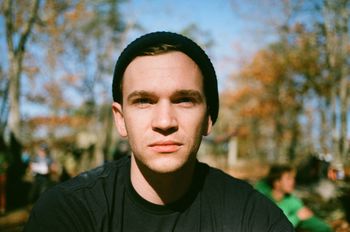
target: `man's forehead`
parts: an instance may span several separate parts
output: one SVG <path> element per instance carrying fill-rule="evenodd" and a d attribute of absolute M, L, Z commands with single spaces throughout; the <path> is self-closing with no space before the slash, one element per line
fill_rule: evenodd
<path fill-rule="evenodd" d="M 132 41 L 121 53 L 116 63 L 114 71 L 112 87 L 113 99 L 116 102 L 122 102 L 123 97 L 124 73 L 126 68 L 134 58 L 141 54 L 145 54 L 146 49 L 151 47 L 155 48 L 156 46 L 158 49 L 161 44 L 170 46 L 174 46 L 176 51 L 181 51 L 193 59 L 203 74 L 203 85 L 205 96 L 209 106 L 209 113 L 214 124 L 216 121 L 219 109 L 219 99 L 216 74 L 210 59 L 200 46 L 190 39 L 182 35 L 175 33 L 162 31 L 164 32 L 154 32 L 146 34 Z M 169 51 L 168 48 L 162 51 Z"/>
<path fill-rule="evenodd" d="M 161 68 L 163 67 L 168 69 L 171 68 L 177 68 L 186 64 L 187 66 L 191 66 L 195 69 L 196 69 L 200 72 L 202 71 L 201 70 L 198 65 L 194 60 L 184 53 L 179 51 L 171 51 L 165 53 L 154 55 L 144 55 L 135 57 L 129 64 L 126 69 L 125 72 L 129 69 L 133 68 L 135 65 L 140 66 L 144 65 L 143 69 L 137 69 L 136 71 L 142 72 L 144 70 L 148 68 Z M 166 64 L 166 67 L 162 66 Z"/>
<path fill-rule="evenodd" d="M 169 84 L 173 84 L 175 88 L 181 88 L 185 89 L 190 88 L 194 88 L 195 85 L 200 89 L 202 89 L 204 79 L 201 71 L 197 64 L 189 57 L 187 55 L 180 52 L 173 52 L 154 56 L 144 56 L 138 57 L 132 61 L 126 69 L 122 80 L 123 86 L 128 85 L 151 88 L 157 87 L 170 88 Z"/>

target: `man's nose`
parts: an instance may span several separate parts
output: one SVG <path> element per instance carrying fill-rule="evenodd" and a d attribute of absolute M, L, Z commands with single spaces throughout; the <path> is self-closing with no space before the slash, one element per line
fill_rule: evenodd
<path fill-rule="evenodd" d="M 178 129 L 178 124 L 176 114 L 174 107 L 171 103 L 172 102 L 160 102 L 156 105 L 154 113 L 153 114 L 152 127 L 154 131 L 157 131 L 163 134 L 168 134 L 172 133 Z"/>

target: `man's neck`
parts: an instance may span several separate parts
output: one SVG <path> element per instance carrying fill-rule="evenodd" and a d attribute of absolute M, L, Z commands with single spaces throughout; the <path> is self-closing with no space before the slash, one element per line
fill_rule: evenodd
<path fill-rule="evenodd" d="M 145 170 L 145 167 L 140 167 L 135 160 L 133 156 L 131 159 L 131 182 L 135 190 L 141 197 L 150 202 L 155 204 L 162 205 L 168 204 L 174 202 L 182 197 L 188 190 L 192 182 L 192 178 L 194 174 L 195 163 L 188 165 L 181 170 L 175 173 L 163 174 L 155 173 L 150 170 Z"/>

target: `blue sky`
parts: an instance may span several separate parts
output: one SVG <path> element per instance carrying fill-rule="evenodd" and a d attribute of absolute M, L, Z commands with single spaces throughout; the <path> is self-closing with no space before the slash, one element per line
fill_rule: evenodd
<path fill-rule="evenodd" d="M 217 73 L 219 85 L 221 90 L 230 85 L 229 78 L 232 73 L 239 70 L 243 62 L 251 57 L 256 52 L 260 49 L 266 46 L 277 38 L 276 33 L 275 26 L 281 25 L 286 20 L 286 16 L 283 10 L 283 1 L 277 0 L 209 0 L 130 0 L 125 2 L 122 7 L 122 12 L 128 24 L 138 22 L 143 27 L 145 31 L 134 32 L 129 39 L 131 40 L 140 35 L 146 32 L 161 30 L 179 32 L 189 25 L 194 24 L 202 31 L 207 32 L 215 44 L 207 51 L 213 63 Z M 299 15 L 295 15 L 288 20 L 293 20 L 307 22 L 313 22 L 316 16 L 309 14 L 303 14 Z"/>
<path fill-rule="evenodd" d="M 269 15 L 273 15 L 272 12 L 276 12 L 276 8 L 271 8 L 269 4 L 265 5 L 256 0 L 242 1 L 238 0 L 146 0 L 126 0 L 121 5 L 121 12 L 126 23 L 136 23 L 140 24 L 143 30 L 134 31 L 130 34 L 128 42 L 144 33 L 153 31 L 162 30 L 180 32 L 193 23 L 199 30 L 209 36 L 213 43 L 211 47 L 206 50 L 212 60 L 218 76 L 220 89 L 227 83 L 226 81 L 230 75 L 241 66 L 242 59 L 247 59 L 260 48 L 263 47 L 275 37 L 270 27 L 261 20 L 255 20 L 261 17 L 267 18 L 264 9 L 269 9 Z M 0 28 L 0 51 L 6 51 L 4 28 Z M 199 36 L 195 38 L 201 43 L 202 38 Z M 3 25 L 2 18 L 0 24 Z M 266 2 L 275 1 L 270 0 Z"/>
<path fill-rule="evenodd" d="M 208 0 L 126 0 L 121 6 L 121 12 L 126 23 L 139 23 L 144 30 L 131 31 L 127 43 L 144 33 L 154 31 L 162 30 L 179 32 L 193 23 L 201 32 L 205 32 L 214 43 L 207 51 L 213 63 L 217 73 L 219 82 L 219 88 L 223 89 L 229 84 L 228 80 L 231 74 L 238 70 L 241 66 L 244 60 L 248 60 L 257 50 L 266 46 L 276 38 L 276 34 L 273 25 L 282 24 L 285 16 L 281 6 L 284 1 L 276 0 Z M 5 44 L 4 28 L 0 28 L 0 51 L 6 51 Z M 201 36 L 196 36 L 199 42 L 203 42 Z M 300 17 L 315 17 L 312 15 L 305 15 Z M 313 20 L 304 19 L 303 21 L 310 22 Z M 0 62 L 4 61 L 6 57 L 2 57 Z M 33 112 L 33 106 L 29 109 Z M 4 23 L 0 21 L 1 25 Z"/>
<path fill-rule="evenodd" d="M 126 23 L 139 24 L 144 30 L 133 30 L 129 35 L 127 43 L 144 33 L 154 31 L 163 30 L 176 32 L 180 32 L 190 25 L 196 25 L 199 31 L 204 32 L 214 44 L 206 50 L 212 61 L 216 70 L 219 82 L 219 88 L 221 89 L 225 86 L 230 75 L 234 70 L 238 70 L 241 63 L 242 58 L 247 58 L 256 51 L 259 47 L 263 47 L 268 42 L 270 37 L 265 34 L 262 37 L 255 34 L 260 24 L 250 16 L 252 12 L 258 13 L 259 4 L 254 4 L 255 0 L 249 0 L 250 6 L 246 1 L 232 0 L 174 0 L 126 0 L 121 6 L 121 12 Z M 6 51 L 6 45 L 4 28 L 0 28 L 0 51 Z M 39 106 L 35 107 L 31 106 L 26 108 L 25 112 L 31 114 L 41 113 L 42 109 Z M 199 43 L 204 42 L 208 37 L 202 38 L 196 34 L 196 38 Z M 1 16 L 0 21 L 1 25 L 4 25 Z M 5 59 L 0 62 L 7 60 Z"/>
<path fill-rule="evenodd" d="M 242 59 L 249 57 L 260 48 L 264 46 L 274 38 L 273 34 L 265 32 L 272 30 L 267 25 L 263 25 L 263 31 L 261 22 L 254 20 L 259 16 L 264 15 L 261 9 L 267 6 L 258 3 L 260 1 L 249 1 L 250 5 L 246 1 L 224 0 L 210 0 L 194 1 L 179 0 L 175 1 L 167 0 L 131 0 L 124 3 L 121 9 L 127 23 L 132 23 L 139 22 L 146 32 L 161 30 L 179 32 L 188 26 L 194 24 L 202 31 L 207 32 L 214 43 L 212 47 L 207 51 L 213 62 L 218 75 L 220 88 L 222 87 L 231 73 L 240 66 Z M 140 31 L 133 34 L 129 40 L 144 33 Z"/>

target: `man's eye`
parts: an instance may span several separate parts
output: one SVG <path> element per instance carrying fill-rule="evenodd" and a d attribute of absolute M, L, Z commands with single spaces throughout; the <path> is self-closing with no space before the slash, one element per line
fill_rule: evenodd
<path fill-rule="evenodd" d="M 185 106 L 191 106 L 195 104 L 195 100 L 193 98 L 189 97 L 182 97 L 177 99 L 176 98 L 175 103 L 178 104 Z"/>
<path fill-rule="evenodd" d="M 135 99 L 133 102 L 133 104 L 137 105 L 144 106 L 148 104 L 151 104 L 152 103 L 151 99 L 145 98 L 137 98 L 139 99 Z"/>
<path fill-rule="evenodd" d="M 193 99 L 189 97 L 182 97 L 184 98 L 180 98 L 179 101 L 182 102 L 193 102 Z"/>

